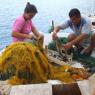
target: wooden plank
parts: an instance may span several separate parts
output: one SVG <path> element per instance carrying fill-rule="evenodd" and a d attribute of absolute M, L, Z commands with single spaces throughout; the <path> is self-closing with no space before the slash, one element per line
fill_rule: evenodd
<path fill-rule="evenodd" d="M 89 79 L 89 83 L 90 91 L 90 95 L 95 95 L 95 74 L 93 74 Z"/>
<path fill-rule="evenodd" d="M 79 87 L 82 94 L 83 95 L 90 95 L 90 94 L 89 81 L 90 80 L 85 80 L 81 81 L 77 81 L 77 83 Z"/>
<path fill-rule="evenodd" d="M 12 88 L 10 94 L 11 95 L 52 95 L 52 85 L 51 85 L 47 83 L 42 83 L 44 84 L 34 84 L 26 85 L 22 85 L 12 86 Z"/>
<path fill-rule="evenodd" d="M 77 83 L 72 83 L 70 84 L 65 84 L 53 85 L 52 87 L 53 91 L 53 95 L 82 95 L 78 86 Z"/>

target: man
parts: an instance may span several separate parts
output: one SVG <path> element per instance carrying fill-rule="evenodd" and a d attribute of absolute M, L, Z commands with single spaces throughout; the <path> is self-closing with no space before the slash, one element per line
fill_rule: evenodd
<path fill-rule="evenodd" d="M 70 34 L 68 37 L 68 43 L 66 43 L 63 47 L 67 50 L 69 50 L 74 44 L 78 49 L 83 49 L 82 52 L 81 50 L 81 52 L 84 53 L 90 54 L 93 49 L 95 46 L 95 33 L 91 33 L 91 24 L 90 20 L 86 17 L 81 16 L 81 14 L 79 10 L 75 8 L 73 9 L 71 9 L 69 13 L 69 18 L 71 19 L 66 20 L 63 24 L 56 27 L 55 28 L 52 34 L 52 38 L 53 40 L 57 39 L 57 34 L 61 29 L 65 29 L 69 27 L 74 31 L 71 33 Z M 87 48 L 83 48 L 85 49 L 82 48 L 87 44 L 90 39 L 90 42 Z"/>
<path fill-rule="evenodd" d="M 12 35 L 13 39 L 13 42 L 22 41 L 26 41 L 28 39 L 32 39 L 41 40 L 43 44 L 44 36 L 40 33 L 39 33 L 34 25 L 33 26 L 32 20 L 35 15 L 36 15 L 37 11 L 37 10 L 36 6 L 31 4 L 28 2 L 24 10 L 24 11 L 23 15 L 22 15 L 16 19 L 16 20 L 13 25 Z M 31 33 L 33 34 L 30 34 Z"/>

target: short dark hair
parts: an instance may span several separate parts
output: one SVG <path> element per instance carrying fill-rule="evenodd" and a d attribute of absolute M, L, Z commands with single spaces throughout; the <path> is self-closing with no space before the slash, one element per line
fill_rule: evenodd
<path fill-rule="evenodd" d="M 69 13 L 69 17 L 71 18 L 72 16 L 81 17 L 80 11 L 78 9 L 74 8 L 75 9 L 71 9 Z"/>
<path fill-rule="evenodd" d="M 29 1 L 26 5 L 26 8 L 25 6 L 24 12 L 29 13 L 37 13 L 38 12 L 36 6 L 32 4 L 30 4 Z"/>

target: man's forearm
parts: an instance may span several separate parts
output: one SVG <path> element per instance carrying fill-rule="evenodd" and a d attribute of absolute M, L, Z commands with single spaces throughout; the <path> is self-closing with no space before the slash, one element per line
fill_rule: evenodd
<path fill-rule="evenodd" d="M 71 45 L 78 44 L 86 38 L 88 36 L 85 34 L 81 34 L 81 35 L 77 37 L 69 43 L 73 44 Z"/>
<path fill-rule="evenodd" d="M 60 27 L 58 26 L 56 27 L 55 28 L 53 32 L 57 33 L 58 31 L 59 33 Z"/>

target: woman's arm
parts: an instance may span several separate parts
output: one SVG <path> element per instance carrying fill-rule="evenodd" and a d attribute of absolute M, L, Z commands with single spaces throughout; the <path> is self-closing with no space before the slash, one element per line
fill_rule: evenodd
<path fill-rule="evenodd" d="M 32 29 L 31 30 L 34 34 L 37 38 L 40 34 L 37 30 L 35 26 L 33 25 L 32 24 Z"/>
<path fill-rule="evenodd" d="M 34 36 L 31 35 L 25 34 L 23 34 L 19 32 L 14 32 L 13 30 L 12 35 L 12 37 L 22 38 L 26 38 L 30 39 Z"/>

